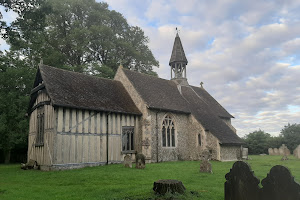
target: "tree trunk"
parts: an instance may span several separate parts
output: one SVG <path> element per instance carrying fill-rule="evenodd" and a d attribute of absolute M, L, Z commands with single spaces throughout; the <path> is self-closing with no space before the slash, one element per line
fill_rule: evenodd
<path fill-rule="evenodd" d="M 184 186 L 181 181 L 175 180 L 159 180 L 155 182 L 154 181 L 154 185 L 153 190 L 154 190 L 156 194 L 163 195 L 167 193 L 173 193 L 171 194 L 178 193 L 183 194 L 185 191 L 186 190 Z"/>
<path fill-rule="evenodd" d="M 10 162 L 11 150 L 5 150 L 4 153 L 4 158 L 5 158 L 4 162 L 5 164 L 9 164 Z"/>

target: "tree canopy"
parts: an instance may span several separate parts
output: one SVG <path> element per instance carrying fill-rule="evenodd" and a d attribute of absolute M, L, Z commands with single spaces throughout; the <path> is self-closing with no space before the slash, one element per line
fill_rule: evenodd
<path fill-rule="evenodd" d="M 27 140 L 28 120 L 25 115 L 27 111 L 28 106 L 29 94 L 31 89 L 32 83 L 36 69 L 35 69 L 23 59 L 24 60 L 19 59 L 19 55 L 13 53 L 9 53 L 4 56 L 1 52 L 0 57 L 0 125 L 0 149 L 4 150 L 5 157 L 5 161 L 9 163 L 10 156 L 10 152 L 16 145 L 20 145 L 26 148 Z"/>
<path fill-rule="evenodd" d="M 245 140 L 246 145 L 249 149 L 249 154 L 260 154 L 267 153 L 268 151 L 269 141 L 271 137 L 270 134 L 267 133 L 261 130 L 260 130 L 250 133 L 244 137 L 244 142 Z"/>
<path fill-rule="evenodd" d="M 103 77 L 112 78 L 118 66 L 121 64 L 125 67 L 148 74 L 157 75 L 153 70 L 152 66 L 158 66 L 158 62 L 155 58 L 147 45 L 149 40 L 144 34 L 143 30 L 136 26 L 130 26 L 121 14 L 113 10 L 108 10 L 108 4 L 101 2 L 99 3 L 94 0 L 14 0 L 1 2 L 8 9 L 13 10 L 19 14 L 18 18 L 8 26 L 4 21 L 2 24 L 3 36 L 10 45 L 12 50 L 20 51 L 23 55 L 34 61 L 37 64 L 42 58 L 45 64 L 80 72 L 85 72 Z"/>
<path fill-rule="evenodd" d="M 284 127 L 281 131 L 281 135 L 284 139 L 283 138 L 284 142 L 291 152 L 300 144 L 300 124 L 289 124 L 285 126 Z"/>

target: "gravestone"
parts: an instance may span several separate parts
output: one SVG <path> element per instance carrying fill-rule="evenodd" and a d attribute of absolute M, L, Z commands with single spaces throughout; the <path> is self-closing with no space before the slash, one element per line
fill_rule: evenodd
<path fill-rule="evenodd" d="M 139 169 L 144 169 L 145 167 L 145 156 L 142 154 L 137 154 L 136 157 L 136 168 Z"/>
<path fill-rule="evenodd" d="M 272 167 L 269 174 L 268 174 L 266 178 L 262 180 L 261 185 L 262 183 L 261 195 L 260 199 L 263 200 L 299 200 L 300 198 L 300 185 L 294 181 L 294 177 L 292 177 L 290 172 L 286 167 L 278 165 Z"/>
<path fill-rule="evenodd" d="M 226 180 L 225 185 L 225 200 L 258 200 L 259 194 L 259 179 L 254 176 L 253 172 L 248 164 L 242 161 L 238 161 L 233 164 L 233 166 L 231 170 L 230 168 L 230 172 L 225 175 Z"/>
<path fill-rule="evenodd" d="M 243 148 L 242 151 L 242 159 L 247 160 L 248 160 L 248 148 Z"/>
<path fill-rule="evenodd" d="M 293 151 L 293 155 L 297 158 L 300 159 L 300 145 L 298 145 L 296 149 Z"/>
<path fill-rule="evenodd" d="M 272 149 L 274 150 L 274 155 L 280 155 L 279 152 L 280 151 L 276 148 Z"/>
<path fill-rule="evenodd" d="M 289 150 L 285 144 L 281 144 L 283 145 L 279 148 L 279 151 L 280 155 L 285 156 L 289 156 L 290 155 L 290 151 Z"/>
<path fill-rule="evenodd" d="M 200 172 L 211 173 L 212 173 L 212 166 L 210 162 L 209 161 L 210 157 L 211 159 L 211 155 L 209 151 L 208 150 L 204 150 L 201 155 L 200 157 L 202 161 L 201 160 L 200 167 Z"/>
<path fill-rule="evenodd" d="M 124 163 L 123 163 L 125 167 L 132 168 L 132 157 L 130 155 L 126 155 L 124 158 Z"/>
<path fill-rule="evenodd" d="M 236 161 L 233 165 L 232 169 L 225 175 L 226 181 L 224 186 L 225 188 L 225 200 L 300 200 L 300 185 L 295 181 L 290 172 L 286 167 L 279 165 L 272 167 L 269 173 L 266 178 L 262 180 L 261 185 L 264 187 L 260 188 L 258 187 L 259 179 L 254 176 L 253 172 L 250 167 L 247 163 L 240 161 Z"/>
<path fill-rule="evenodd" d="M 269 156 L 270 155 L 274 155 L 274 151 L 273 148 L 269 148 L 268 151 Z"/>

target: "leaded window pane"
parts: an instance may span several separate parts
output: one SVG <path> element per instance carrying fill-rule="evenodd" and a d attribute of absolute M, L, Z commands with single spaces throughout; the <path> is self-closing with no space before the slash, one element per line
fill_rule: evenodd
<path fill-rule="evenodd" d="M 175 128 L 174 123 L 172 119 L 168 114 L 163 121 L 162 126 L 162 146 L 165 147 L 175 147 Z"/>
<path fill-rule="evenodd" d="M 122 127 L 122 151 L 129 151 L 134 150 L 134 127 Z"/>

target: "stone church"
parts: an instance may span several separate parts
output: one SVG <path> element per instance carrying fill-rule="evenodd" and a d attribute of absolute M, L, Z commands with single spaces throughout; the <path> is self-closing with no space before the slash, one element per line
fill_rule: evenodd
<path fill-rule="evenodd" d="M 125 69 L 120 66 L 113 80 L 106 79 L 60 69 L 41 64 L 38 69 L 31 94 L 30 104 L 28 112 L 30 120 L 28 147 L 28 159 L 36 160 L 41 169 L 47 170 L 73 168 L 123 162 L 125 155 L 132 155 L 134 160 L 135 153 L 143 153 L 146 157 L 147 163 L 156 162 L 186 160 L 199 160 L 202 150 L 208 150 L 212 155 L 212 159 L 223 161 L 240 159 L 242 142 L 231 123 L 232 116 L 202 87 L 197 87 L 189 85 L 186 75 L 187 66 L 188 62 L 178 33 L 175 39 L 170 61 L 171 80 L 167 80 Z"/>

